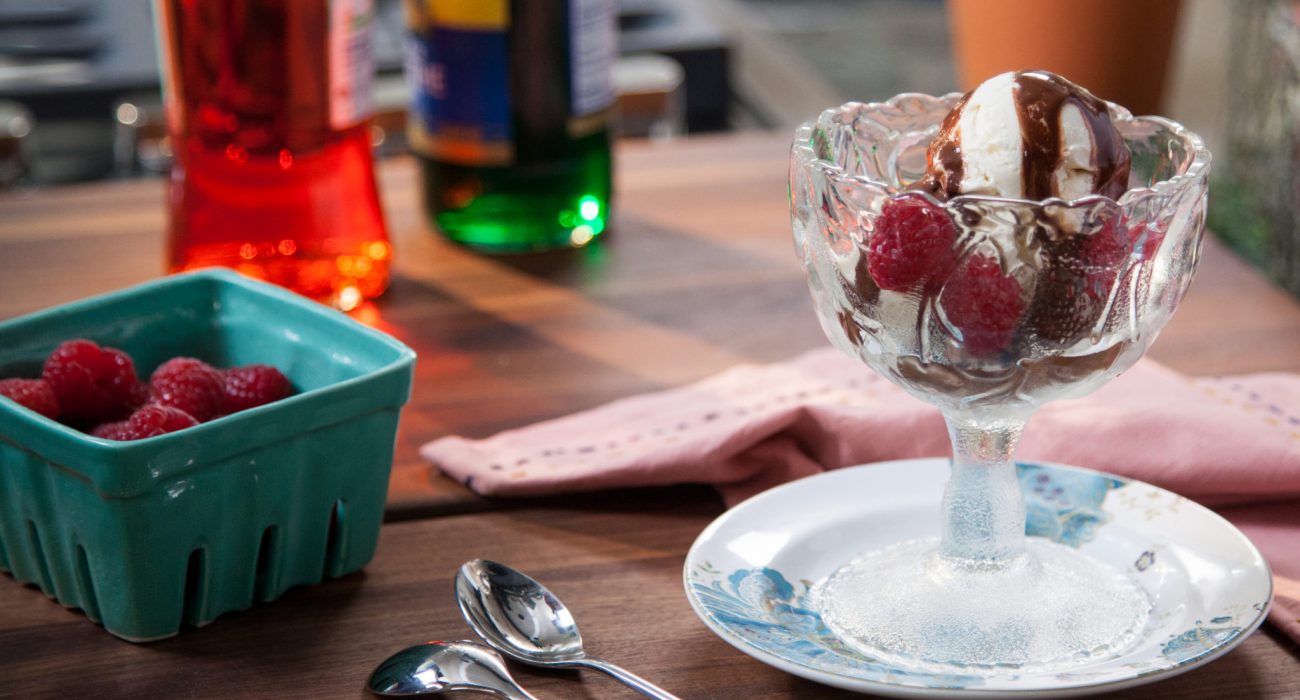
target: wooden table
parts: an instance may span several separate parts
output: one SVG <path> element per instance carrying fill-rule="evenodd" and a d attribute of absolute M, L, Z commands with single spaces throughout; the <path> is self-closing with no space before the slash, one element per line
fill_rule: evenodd
<path fill-rule="evenodd" d="M 575 608 L 592 649 L 689 698 L 845 698 L 853 696 L 784 674 L 744 656 L 708 632 L 689 610 L 679 574 L 686 548 L 723 507 L 711 490 L 697 485 L 511 502 L 482 499 L 430 471 L 415 452 L 421 443 L 444 434 L 479 436 L 584 409 L 622 396 L 679 385 L 745 361 L 774 361 L 823 344 L 789 240 L 785 194 L 786 134 L 697 138 L 665 146 L 629 142 L 619 148 L 617 232 L 602 245 L 566 254 L 500 259 L 477 256 L 429 235 L 419 210 L 414 163 L 404 158 L 383 163 L 381 182 L 397 254 L 396 280 L 369 320 L 412 345 L 420 354 L 414 395 L 400 426 L 388 517 L 376 558 L 362 573 L 288 593 L 284 598 L 150 646 L 122 643 L 28 587 L 0 579 L 0 697 L 52 697 L 88 693 L 104 697 L 365 697 L 361 684 L 375 663 L 401 646 L 425 639 L 469 637 L 450 595 L 455 566 L 473 556 L 505 560 L 540 577 Z M 148 279 L 158 274 L 163 216 L 161 183 L 138 181 L 61 188 L 0 198 L 0 319 Z M 1204 264 L 1186 300 L 1150 355 L 1192 375 L 1270 370 L 1300 371 L 1300 306 L 1214 242 L 1207 242 Z M 1300 647 L 1267 628 L 1218 662 L 1178 678 L 1118 695 L 1155 698 L 1300 697 Z M 553 675 L 520 668 L 516 675 L 542 698 L 635 697 L 616 684 L 593 674 Z"/>

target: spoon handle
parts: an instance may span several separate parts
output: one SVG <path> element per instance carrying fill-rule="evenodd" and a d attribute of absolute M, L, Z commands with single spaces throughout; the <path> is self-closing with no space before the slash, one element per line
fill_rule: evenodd
<path fill-rule="evenodd" d="M 517 685 L 512 690 L 511 694 L 505 700 L 539 700 L 527 691 Z"/>
<path fill-rule="evenodd" d="M 584 659 L 574 665 L 578 665 L 605 673 L 615 679 L 629 687 L 649 697 L 659 700 L 681 700 L 678 697 L 658 687 L 646 680 L 616 665 L 597 659 Z"/>

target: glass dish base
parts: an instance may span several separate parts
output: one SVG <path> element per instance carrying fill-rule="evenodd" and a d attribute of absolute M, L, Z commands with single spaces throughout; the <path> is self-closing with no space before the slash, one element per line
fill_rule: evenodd
<path fill-rule="evenodd" d="M 1035 537 L 1026 539 L 1025 553 L 998 564 L 969 563 L 940 556 L 938 538 L 909 541 L 862 555 L 841 567 L 815 588 L 814 597 L 825 625 L 840 639 L 860 653 L 902 669 L 933 673 L 997 674 L 1009 671 L 1052 672 L 1121 655 L 1141 639 L 1153 606 L 1147 595 L 1130 576 L 1071 548 Z"/>

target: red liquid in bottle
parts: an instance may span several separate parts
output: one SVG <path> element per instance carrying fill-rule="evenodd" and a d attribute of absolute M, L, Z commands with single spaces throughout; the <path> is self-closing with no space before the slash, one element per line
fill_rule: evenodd
<path fill-rule="evenodd" d="M 169 192 L 169 265 L 172 272 L 215 265 L 226 266 L 349 310 L 382 292 L 388 281 L 391 252 L 375 183 L 369 135 L 368 83 L 372 69 L 367 22 L 374 12 L 369 0 L 162 0 L 158 5 L 166 54 L 167 106 L 175 158 Z"/>

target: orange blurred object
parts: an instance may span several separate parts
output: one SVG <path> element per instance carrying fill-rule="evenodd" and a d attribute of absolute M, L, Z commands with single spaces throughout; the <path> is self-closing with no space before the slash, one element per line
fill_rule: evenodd
<path fill-rule="evenodd" d="M 169 196 L 169 269 L 176 271 L 224 265 L 349 311 L 383 292 L 388 282 L 391 251 L 377 191 L 369 137 L 372 0 L 228 0 L 221 2 L 159 0 L 169 129 L 175 153 Z"/>
<path fill-rule="evenodd" d="M 959 82 L 963 91 L 971 90 L 989 77 L 1012 70 L 1043 69 L 1055 72 L 1083 86 L 1100 97 L 1123 105 L 1136 114 L 1160 114 L 1180 0 L 948 0 L 949 23 L 952 31 Z"/>

